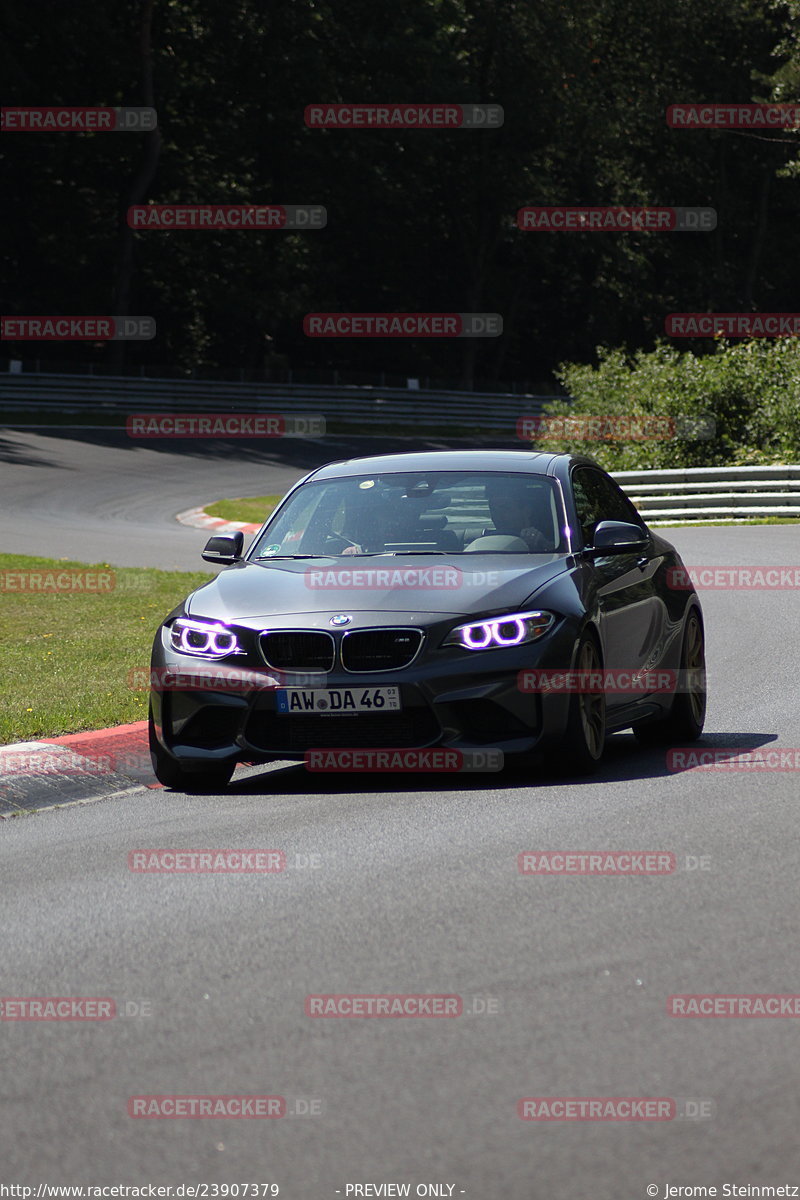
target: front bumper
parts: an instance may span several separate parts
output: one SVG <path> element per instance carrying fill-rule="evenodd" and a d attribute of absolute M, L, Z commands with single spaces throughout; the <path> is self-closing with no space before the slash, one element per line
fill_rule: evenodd
<path fill-rule="evenodd" d="M 569 696 L 527 693 L 518 688 L 519 671 L 547 667 L 559 669 L 570 666 L 577 630 L 564 618 L 538 642 L 511 648 L 472 652 L 450 647 L 445 651 L 428 648 L 409 667 L 380 674 L 333 671 L 318 677 L 277 675 L 263 668 L 242 667 L 242 685 L 236 686 L 236 663 L 227 663 L 225 687 L 218 687 L 219 666 L 168 650 L 158 636 L 152 659 L 151 711 L 157 738 L 164 749 L 183 764 L 198 766 L 204 762 L 302 760 L 308 751 L 318 749 L 392 749 L 439 746 L 463 750 L 492 747 L 509 756 L 530 754 L 559 739 L 566 726 Z M 276 704 L 276 687 L 371 688 L 383 685 L 399 685 L 402 709 L 396 713 L 323 714 L 278 714 Z M 180 682 L 188 675 L 195 687 Z"/>

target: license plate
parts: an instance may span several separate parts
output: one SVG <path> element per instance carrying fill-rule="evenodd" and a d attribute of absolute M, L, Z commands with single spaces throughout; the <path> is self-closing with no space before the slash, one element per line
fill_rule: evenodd
<path fill-rule="evenodd" d="M 278 714 L 300 715 L 306 713 L 333 715 L 397 711 L 401 710 L 399 686 L 388 687 L 305 689 L 288 688 L 278 689 L 276 693 L 276 710 Z"/>

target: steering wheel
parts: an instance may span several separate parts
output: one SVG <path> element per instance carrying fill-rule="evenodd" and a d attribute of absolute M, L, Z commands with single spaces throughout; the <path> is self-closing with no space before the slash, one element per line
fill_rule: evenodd
<path fill-rule="evenodd" d="M 362 548 L 359 543 L 353 541 L 344 535 L 335 533 L 331 531 L 325 535 L 324 541 L 326 546 L 332 542 L 338 542 L 343 548 L 349 546 L 361 551 Z"/>

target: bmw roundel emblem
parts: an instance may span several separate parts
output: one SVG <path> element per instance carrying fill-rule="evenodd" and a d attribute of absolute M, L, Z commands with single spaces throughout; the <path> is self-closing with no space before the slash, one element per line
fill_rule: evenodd
<path fill-rule="evenodd" d="M 352 616 L 348 614 L 335 614 L 330 620 L 330 624 L 333 626 L 340 627 L 350 623 L 352 619 Z"/>

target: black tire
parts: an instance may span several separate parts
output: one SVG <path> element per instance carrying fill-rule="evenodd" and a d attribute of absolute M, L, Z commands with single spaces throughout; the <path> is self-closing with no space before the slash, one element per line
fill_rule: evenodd
<path fill-rule="evenodd" d="M 202 794 L 219 792 L 225 789 L 230 782 L 235 767 L 233 763 L 216 764 L 209 763 L 196 770 L 187 770 L 165 751 L 158 741 L 151 716 L 149 720 L 149 745 L 153 771 L 158 781 L 170 789 L 190 794 Z"/>
<path fill-rule="evenodd" d="M 596 773 L 604 755 L 606 731 L 606 702 L 605 693 L 602 688 L 595 692 L 575 692 L 570 699 L 567 724 L 564 736 L 557 748 L 549 756 L 551 765 L 562 775 L 573 776 L 586 776 Z M 575 670 L 599 673 L 602 669 L 601 655 L 597 643 L 592 635 L 586 633 L 580 638 L 575 657 Z"/>
<path fill-rule="evenodd" d="M 661 719 L 634 725 L 633 732 L 639 743 L 645 746 L 659 746 L 696 741 L 701 735 L 704 725 L 706 709 L 706 700 L 704 636 L 702 622 L 696 609 L 692 608 L 686 620 L 681 654 L 679 686 L 682 690 L 676 691 L 669 715 Z"/>

